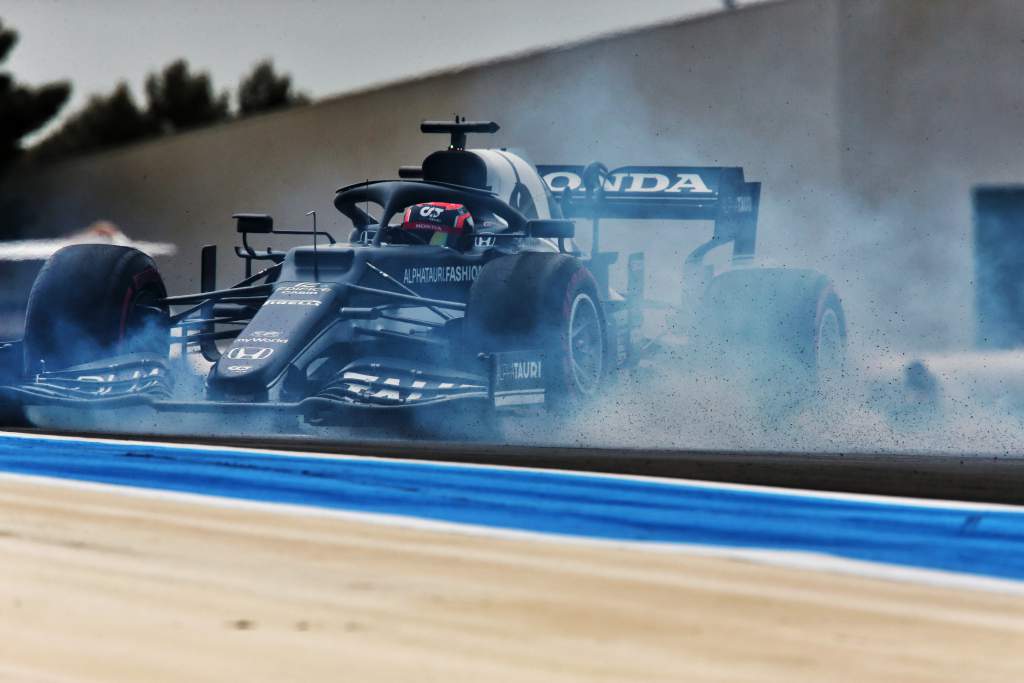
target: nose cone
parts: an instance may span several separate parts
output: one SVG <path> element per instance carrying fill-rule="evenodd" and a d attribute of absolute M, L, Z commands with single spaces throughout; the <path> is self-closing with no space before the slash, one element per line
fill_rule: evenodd
<path fill-rule="evenodd" d="M 217 400 L 242 400 L 267 401 L 269 389 L 289 366 L 293 359 L 337 308 L 336 304 L 339 286 L 334 283 L 302 282 L 286 282 L 279 285 L 244 329 L 226 350 L 211 370 L 207 382 L 208 397 Z"/>

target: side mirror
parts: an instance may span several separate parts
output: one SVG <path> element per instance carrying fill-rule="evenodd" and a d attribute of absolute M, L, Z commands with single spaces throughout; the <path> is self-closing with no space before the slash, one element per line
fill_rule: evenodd
<path fill-rule="evenodd" d="M 238 233 L 257 233 L 268 234 L 273 232 L 273 220 L 272 216 L 265 214 L 259 214 L 239 213 L 232 216 L 236 221 L 236 228 Z"/>
<path fill-rule="evenodd" d="M 399 167 L 399 178 L 406 179 L 423 179 L 423 171 L 422 166 L 410 166 L 407 165 Z"/>
<path fill-rule="evenodd" d="M 528 221 L 526 225 L 526 231 L 531 237 L 542 238 L 547 238 L 566 239 L 575 237 L 575 224 L 572 220 L 554 219 L 540 219 Z"/>

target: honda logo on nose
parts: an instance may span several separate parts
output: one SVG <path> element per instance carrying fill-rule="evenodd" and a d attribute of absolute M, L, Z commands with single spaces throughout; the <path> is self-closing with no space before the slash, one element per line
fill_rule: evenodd
<path fill-rule="evenodd" d="M 225 354 L 227 358 L 234 360 L 262 360 L 270 357 L 273 353 L 275 349 L 269 348 L 233 347 Z"/>

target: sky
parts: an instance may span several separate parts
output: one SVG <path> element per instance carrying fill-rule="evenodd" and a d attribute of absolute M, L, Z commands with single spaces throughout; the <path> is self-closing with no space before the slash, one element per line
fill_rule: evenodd
<path fill-rule="evenodd" d="M 211 72 L 216 88 L 234 90 L 241 77 L 259 60 L 271 57 L 278 69 L 290 73 L 300 90 L 319 98 L 441 69 L 722 9 L 724 0 L 503 0 L 440 0 L 433 2 L 406 0 L 247 0 L 196 1 L 189 0 L 1 0 L 0 20 L 19 31 L 20 39 L 4 67 L 28 84 L 70 79 L 75 90 L 61 117 L 80 107 L 93 94 L 110 92 L 119 81 L 126 79 L 141 104 L 145 75 L 182 56 L 194 67 Z"/>

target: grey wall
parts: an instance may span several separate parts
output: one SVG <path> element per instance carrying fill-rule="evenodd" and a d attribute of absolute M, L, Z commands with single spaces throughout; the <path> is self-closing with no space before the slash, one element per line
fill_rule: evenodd
<path fill-rule="evenodd" d="M 884 259 L 885 268 L 876 280 L 876 299 L 911 335 L 962 346 L 971 338 L 972 283 L 970 190 L 980 183 L 1020 183 L 1024 178 L 1024 6 L 1016 0 L 862 0 L 843 2 L 840 21 L 840 93 L 842 174 L 845 187 L 879 229 L 868 231 L 869 240 L 851 240 L 857 261 Z"/>

